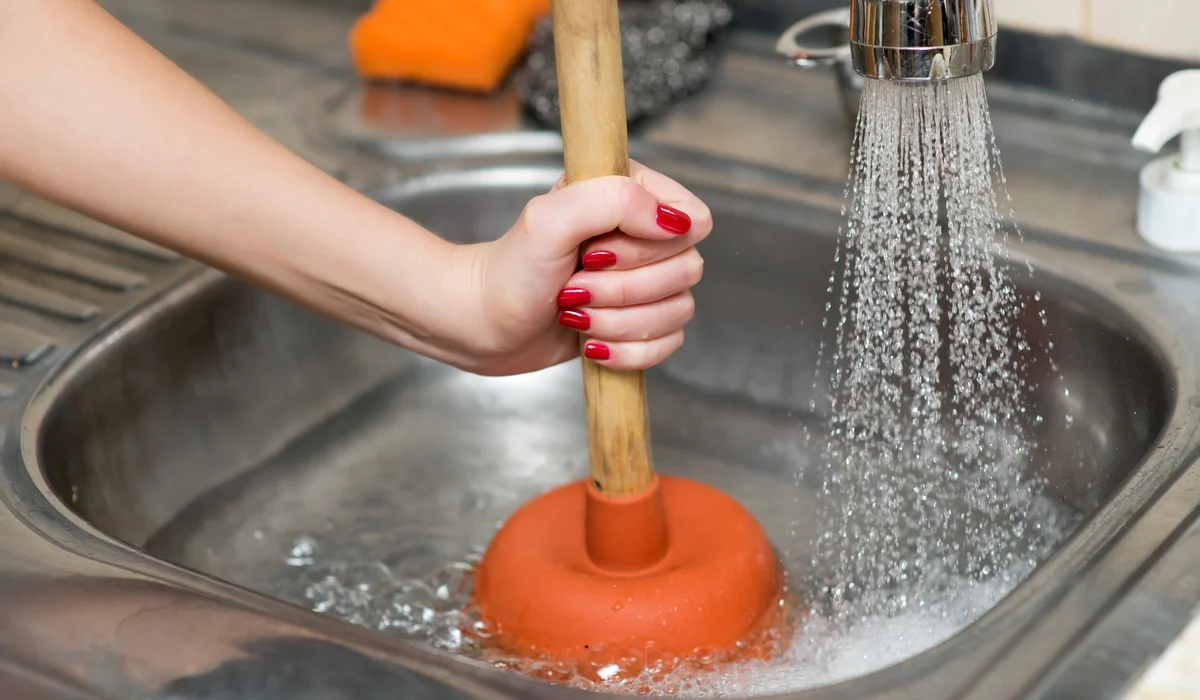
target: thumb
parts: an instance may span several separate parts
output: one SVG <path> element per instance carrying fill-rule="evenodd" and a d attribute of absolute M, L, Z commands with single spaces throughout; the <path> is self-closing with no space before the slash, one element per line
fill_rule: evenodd
<path fill-rule="evenodd" d="M 530 201 L 522 215 L 524 229 L 532 241 L 552 257 L 574 256 L 582 244 L 595 237 L 617 231 L 636 238 L 651 240 L 671 240 L 689 231 L 692 221 L 686 213 L 660 203 L 655 196 L 631 177 L 607 176 L 578 182 L 555 189 Z"/>

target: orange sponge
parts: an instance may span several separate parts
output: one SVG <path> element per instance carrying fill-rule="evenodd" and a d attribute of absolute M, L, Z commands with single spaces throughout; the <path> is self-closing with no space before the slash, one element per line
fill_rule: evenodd
<path fill-rule="evenodd" d="M 496 88 L 524 51 L 535 22 L 550 10 L 550 0 L 378 0 L 372 9 L 358 20 L 351 31 L 350 46 L 355 67 L 359 74 L 370 79 L 411 81 L 478 92 L 490 92 Z"/>

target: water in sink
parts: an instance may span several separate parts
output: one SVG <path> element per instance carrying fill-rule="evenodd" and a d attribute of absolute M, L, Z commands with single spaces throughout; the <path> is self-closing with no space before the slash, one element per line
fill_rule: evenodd
<path fill-rule="evenodd" d="M 263 467 L 203 498 L 147 546 L 246 587 L 349 621 L 470 657 L 487 658 L 461 633 L 472 564 L 503 519 L 536 494 L 587 473 L 579 367 L 574 363 L 523 377 L 485 378 L 462 374 L 431 363 L 421 363 L 306 436 Z M 813 608 L 787 657 L 772 663 L 703 673 L 688 667 L 673 673 L 617 674 L 599 687 L 592 681 L 613 658 L 601 652 L 583 674 L 549 664 L 524 664 L 521 670 L 550 680 L 625 692 L 674 690 L 684 696 L 742 696 L 809 687 L 859 675 L 895 663 L 946 639 L 983 614 L 1025 577 L 1032 563 L 1023 562 L 982 580 L 949 572 L 900 591 L 906 602 L 881 615 L 861 601 L 836 601 L 813 593 L 808 602 Z M 708 435 L 716 440 L 738 420 L 735 410 L 709 398 L 709 412 L 694 407 L 702 402 L 688 386 L 655 372 L 650 379 L 658 469 L 703 480 L 733 494 L 759 518 L 782 554 L 797 591 L 814 591 L 827 574 L 811 568 L 812 543 L 824 529 L 815 503 L 821 494 L 794 477 L 819 461 L 820 454 L 807 450 L 803 427 L 783 414 L 770 439 L 731 445 L 730 453 L 746 455 L 742 464 L 717 454 L 703 438 L 698 450 L 688 436 Z M 1024 504 L 1054 540 L 1073 523 L 1071 511 L 1047 498 Z"/>
<path fill-rule="evenodd" d="M 700 300 L 688 347 L 649 377 L 657 469 L 706 481 L 737 497 L 758 517 L 777 546 L 807 611 L 790 651 L 772 663 L 708 670 L 693 664 L 671 670 L 643 653 L 612 666 L 627 650 L 604 650 L 582 670 L 484 657 L 472 638 L 469 612 L 464 613 L 472 564 L 503 519 L 535 495 L 587 473 L 579 366 L 571 364 L 524 377 L 476 378 L 422 360 L 296 442 L 265 465 L 205 495 L 153 537 L 146 549 L 239 584 L 353 622 L 546 678 L 587 688 L 700 696 L 742 696 L 801 689 L 862 675 L 919 653 L 959 632 L 1009 593 L 1076 526 L 1078 511 L 1043 493 L 1030 464 L 1043 459 L 1019 399 L 1025 368 L 1013 367 L 1008 352 L 1026 342 L 1014 334 L 1023 303 L 991 256 L 999 251 L 985 240 L 994 222 L 966 209 L 949 218 L 978 224 L 983 230 L 951 229 L 951 235 L 981 248 L 949 250 L 959 280 L 984 272 L 991 283 L 980 290 L 949 289 L 949 312 L 910 303 L 921 294 L 937 294 L 939 253 L 926 246 L 910 249 L 929 254 L 915 261 L 898 254 L 927 231 L 903 230 L 909 225 L 940 230 L 938 205 L 899 217 L 880 200 L 852 213 L 862 225 L 837 259 L 858 278 L 879 286 L 841 299 L 841 317 L 862 313 L 858 325 L 841 326 L 831 304 L 825 322 L 844 331 L 824 349 L 835 368 L 834 395 L 832 431 L 816 405 L 772 409 L 713 389 L 738 368 L 712 349 L 730 345 L 732 336 L 755 340 L 744 328 L 726 333 L 719 322 L 745 322 L 746 313 L 706 314 L 727 299 L 736 306 L 754 275 L 719 276 L 720 259 L 708 265 L 724 289 Z M 878 108 L 906 87 L 883 85 L 859 114 L 883 120 L 901 112 Z M 738 355 L 751 374 L 770 377 L 785 356 Z M 845 431 L 880 419 L 904 428 L 880 434 Z M 939 98 L 973 99 L 986 120 L 982 89 Z M 894 288 L 898 275 L 914 275 L 924 286 Z M 872 346 L 872 332 L 898 328 L 900 333 Z M 855 244 L 869 240 L 880 245 L 869 260 Z M 965 383 L 979 380 L 985 392 L 962 394 Z M 922 399 L 915 414 L 907 412 L 912 394 Z M 983 321 L 951 323 L 974 311 Z M 778 312 L 753 316 L 780 321 Z M 955 367 L 973 370 L 955 378 Z"/>

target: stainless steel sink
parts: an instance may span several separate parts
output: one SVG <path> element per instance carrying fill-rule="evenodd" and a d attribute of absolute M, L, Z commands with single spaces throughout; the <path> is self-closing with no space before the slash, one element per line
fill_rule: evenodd
<path fill-rule="evenodd" d="M 212 606 L 250 636 L 280 637 L 228 658 L 211 653 L 189 674 L 176 667 L 176 697 L 198 697 L 216 687 L 266 698 L 294 696 L 262 685 L 279 673 L 274 657 L 324 678 L 354 667 L 373 679 L 362 688 L 423 687 L 404 697 L 575 697 L 571 691 L 496 670 L 362 627 L 379 621 L 341 612 L 352 624 L 300 610 L 311 574 L 286 560 L 295 541 L 313 538 L 319 559 L 391 565 L 408 575 L 424 575 L 483 546 L 499 520 L 535 493 L 584 474 L 586 457 L 578 367 L 574 363 L 522 377 L 495 379 L 461 373 L 383 344 L 215 273 L 195 269 L 162 292 L 148 296 L 120 321 L 90 336 L 80 352 L 57 368 L 26 413 L 21 429 L 31 528 L 52 534 L 70 523 L 67 551 L 133 569 L 151 582 L 75 583 L 105 591 L 168 582 L 159 595 L 168 609 Z M 1069 638 L 1087 629 L 1176 529 L 1163 489 L 1190 466 L 1186 456 L 1200 443 L 1196 422 L 1200 311 L 1180 301 L 1200 297 L 1200 278 L 1185 268 L 1081 246 L 1049 233 L 1029 231 L 1012 268 L 1029 307 L 1045 310 L 1045 327 L 1034 312 L 1022 318 L 1027 334 L 1053 338 L 1060 373 L 1041 361 L 1024 368 L 1037 387 L 1032 399 L 1040 448 L 1028 468 L 1048 479 L 1050 496 L 1077 524 L 1027 579 L 950 639 L 871 674 L 788 697 L 951 697 L 982 688 L 1003 668 L 1007 684 L 980 697 L 1014 697 L 1010 689 L 1046 675 Z M 819 526 L 813 505 L 817 463 L 803 436 L 820 418 L 808 414 L 824 309 L 839 219 L 835 198 L 777 178 L 772 195 L 755 194 L 757 177 L 729 177 L 679 153 L 663 154 L 651 163 L 691 186 L 712 206 L 717 231 L 702 247 L 708 261 L 686 347 L 649 376 L 657 467 L 709 481 L 739 497 L 758 515 L 802 582 L 809 580 L 804 549 Z M 440 167 L 375 188 L 375 196 L 451 239 L 476 242 L 505 231 L 530 197 L 549 188 L 560 171 L 532 156 L 498 167 Z M 53 588 L 24 592 L 26 610 L 62 602 Z M 83 613 L 100 603 L 72 593 L 65 597 Z M 331 649 L 346 658 L 332 667 L 313 661 Z M 72 648 L 69 642 L 42 632 L 42 646 Z M 1017 663 L 1018 656 L 1033 653 L 1037 663 Z M 160 637 L 169 623 L 150 624 Z M 1020 258 L 1035 264 L 1031 278 Z"/>
<path fill-rule="evenodd" d="M 423 574 L 485 542 L 496 522 L 533 492 L 584 473 L 577 365 L 523 377 L 491 380 L 457 373 L 378 342 L 94 222 L 0 185 L 0 696 L 35 700 L 192 699 L 319 700 L 567 700 L 594 696 L 494 669 L 370 627 L 381 621 L 343 608 L 315 614 L 304 590 L 327 561 L 398 563 Z M 876 672 L 783 697 L 795 700 L 886 698 L 985 700 L 1115 698 L 1188 622 L 1200 596 L 1200 260 L 1163 256 L 1142 245 L 1132 231 L 1140 156 L 1127 143 L 1140 115 L 1124 115 L 993 83 L 993 116 L 1025 241 L 1013 246 L 1023 294 L 1041 292 L 1048 325 L 1026 318 L 1029 333 L 1052 333 L 1061 372 L 1030 364 L 1041 449 L 1027 468 L 1047 477 L 1050 498 L 1073 522 L 1032 573 L 1004 587 L 1008 594 L 896 658 L 874 659 Z M 710 88 L 633 136 L 635 156 L 689 184 L 713 204 L 719 231 L 705 243 L 706 275 L 686 347 L 649 377 L 658 467 L 708 480 L 743 498 L 764 522 L 804 588 L 815 574 L 802 566 L 813 531 L 816 466 L 803 428 L 820 426 L 806 410 L 850 142 L 835 86 L 823 77 L 778 64 L 767 40 L 735 35 Z M 510 225 L 524 199 L 545 189 L 561 167 L 556 136 L 530 130 L 511 92 L 480 100 L 419 89 L 361 91 L 345 70 L 344 36 L 354 18 L 300 3 L 222 3 L 220 27 L 195 0 L 104 0 L 157 46 L 280 141 L 349 182 L 460 241 L 495 235 Z"/>

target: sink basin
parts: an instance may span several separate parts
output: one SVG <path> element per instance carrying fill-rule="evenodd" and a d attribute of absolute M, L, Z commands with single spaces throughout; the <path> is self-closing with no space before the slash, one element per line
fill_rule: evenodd
<path fill-rule="evenodd" d="M 223 594 L 235 598 L 251 591 L 384 632 L 375 642 L 402 657 L 410 642 L 445 650 L 458 643 L 448 626 L 434 620 L 420 630 L 383 596 L 417 580 L 435 597 L 425 603 L 434 616 L 440 587 L 451 591 L 502 519 L 530 497 L 587 472 L 580 371 L 576 362 L 520 377 L 484 378 L 451 369 L 349 330 L 232 279 L 203 271 L 146 303 L 62 369 L 26 427 L 31 467 L 57 504 L 96 532 L 149 555 L 142 563 L 179 565 L 188 576 L 234 584 Z M 1164 436 L 1178 432 L 1179 382 L 1191 382 L 1189 362 L 1173 353 L 1172 319 L 1147 312 L 1159 297 L 1197 292 L 1198 280 L 1124 260 L 1096 258 L 1083 274 L 1082 251 L 1031 241 L 1015 251 L 1035 264 L 1032 277 L 1022 263 L 1011 266 L 1024 300 L 1045 311 L 1045 325 L 1034 312 L 1022 318 L 1027 337 L 1054 340 L 1057 371 L 1044 358 L 1023 368 L 1036 388 L 1030 400 L 1038 448 L 1025 470 L 1045 478 L 1044 508 L 1030 516 L 1033 529 L 1052 511 L 1062 524 L 1029 570 L 975 592 L 956 611 L 936 613 L 906 641 L 872 647 L 867 661 L 734 692 L 745 695 L 808 689 L 794 697 L 934 697 L 959 691 L 1099 567 L 1115 538 L 1176 466 L 1160 449 Z M 836 208 L 741 192 L 689 179 L 683 170 L 676 176 L 710 203 L 717 225 L 702 247 L 707 265 L 685 347 L 648 376 L 656 467 L 712 483 L 740 499 L 757 515 L 782 553 L 801 592 L 818 606 L 809 547 L 822 528 L 816 504 L 821 465 L 811 439 L 825 408 L 813 379 L 818 348 L 833 340 L 823 318 L 840 217 Z M 506 231 L 529 198 L 550 188 L 560 171 L 534 164 L 441 172 L 391 183 L 375 196 L 453 241 L 480 241 Z M 574 697 L 565 689 L 454 659 L 448 661 L 520 697 Z M 1118 298 L 1105 284 L 1115 276 L 1139 280 L 1141 293 Z M 1071 619 L 1082 627 L 1088 613 L 1080 610 Z"/>

